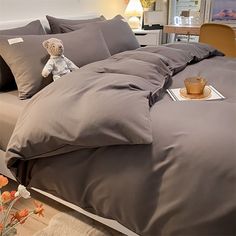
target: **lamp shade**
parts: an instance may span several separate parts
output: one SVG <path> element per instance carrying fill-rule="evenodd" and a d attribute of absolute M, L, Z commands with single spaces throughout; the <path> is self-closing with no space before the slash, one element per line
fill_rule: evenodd
<path fill-rule="evenodd" d="M 129 17 L 136 16 L 141 17 L 143 13 L 143 8 L 141 4 L 140 0 L 130 0 L 127 6 L 125 11 L 125 15 Z"/>

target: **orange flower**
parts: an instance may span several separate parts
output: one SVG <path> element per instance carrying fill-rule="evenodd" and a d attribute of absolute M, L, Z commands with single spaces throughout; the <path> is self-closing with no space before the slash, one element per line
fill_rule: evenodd
<path fill-rule="evenodd" d="M 16 191 L 12 191 L 10 192 L 11 196 L 11 200 L 14 200 L 15 199 L 15 195 Z"/>
<path fill-rule="evenodd" d="M 0 189 L 8 184 L 8 179 L 2 175 L 0 175 Z"/>
<path fill-rule="evenodd" d="M 26 219 L 25 219 L 24 218 L 28 216 L 29 214 L 29 213 L 28 209 L 26 209 L 16 212 L 14 213 L 16 214 L 12 214 L 11 222 L 14 222 L 12 221 L 17 220 L 21 224 L 25 223 Z M 23 219 L 24 219 L 23 221 L 22 219 Z"/>
<path fill-rule="evenodd" d="M 11 193 L 8 191 L 6 191 L 2 193 L 1 198 L 3 202 L 4 203 L 5 203 L 11 200 Z"/>
<path fill-rule="evenodd" d="M 44 214 L 43 213 L 45 209 L 43 208 L 43 204 L 36 201 L 34 201 L 35 208 L 34 213 L 35 214 L 36 214 L 40 216 L 44 217 Z"/>
<path fill-rule="evenodd" d="M 3 227 L 2 223 L 1 225 L 0 223 L 0 233 L 2 231 Z"/>

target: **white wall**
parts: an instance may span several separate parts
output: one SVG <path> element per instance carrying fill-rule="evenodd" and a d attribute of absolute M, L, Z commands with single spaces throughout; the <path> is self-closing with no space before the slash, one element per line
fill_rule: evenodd
<path fill-rule="evenodd" d="M 103 14 L 106 18 L 111 18 L 117 14 L 123 14 L 125 7 L 124 0 L 0 0 L 0 21 L 18 20 L 19 19 L 33 18 L 45 16 L 47 14 L 55 16 L 73 16 L 84 15 L 88 13 L 94 13 Z"/>

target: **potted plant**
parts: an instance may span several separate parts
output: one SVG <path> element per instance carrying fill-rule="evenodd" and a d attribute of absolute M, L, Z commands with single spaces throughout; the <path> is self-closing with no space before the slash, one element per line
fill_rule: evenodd
<path fill-rule="evenodd" d="M 143 7 L 144 11 L 147 11 L 151 9 L 153 5 L 156 1 L 157 0 L 140 0 Z"/>
<path fill-rule="evenodd" d="M 34 202 L 35 208 L 32 210 L 27 209 L 17 210 L 13 210 L 13 207 L 18 200 L 22 198 L 27 199 L 31 198 L 30 197 L 30 193 L 23 185 L 19 185 L 17 191 L 6 191 L 2 192 L 2 188 L 8 184 L 8 179 L 2 175 L 0 175 L 0 236 L 12 236 L 17 234 L 17 230 L 16 228 L 19 224 L 23 224 L 31 215 L 35 214 L 39 216 L 43 216 L 44 209 L 42 204 L 35 201 Z"/>

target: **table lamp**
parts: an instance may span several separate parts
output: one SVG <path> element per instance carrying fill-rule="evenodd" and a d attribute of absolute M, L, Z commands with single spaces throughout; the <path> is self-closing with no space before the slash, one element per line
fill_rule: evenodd
<path fill-rule="evenodd" d="M 132 29 L 136 29 L 141 28 L 141 18 L 143 13 L 143 9 L 140 0 L 130 0 L 127 6 L 125 11 L 125 15 L 128 17 L 128 22 L 129 24 Z"/>

